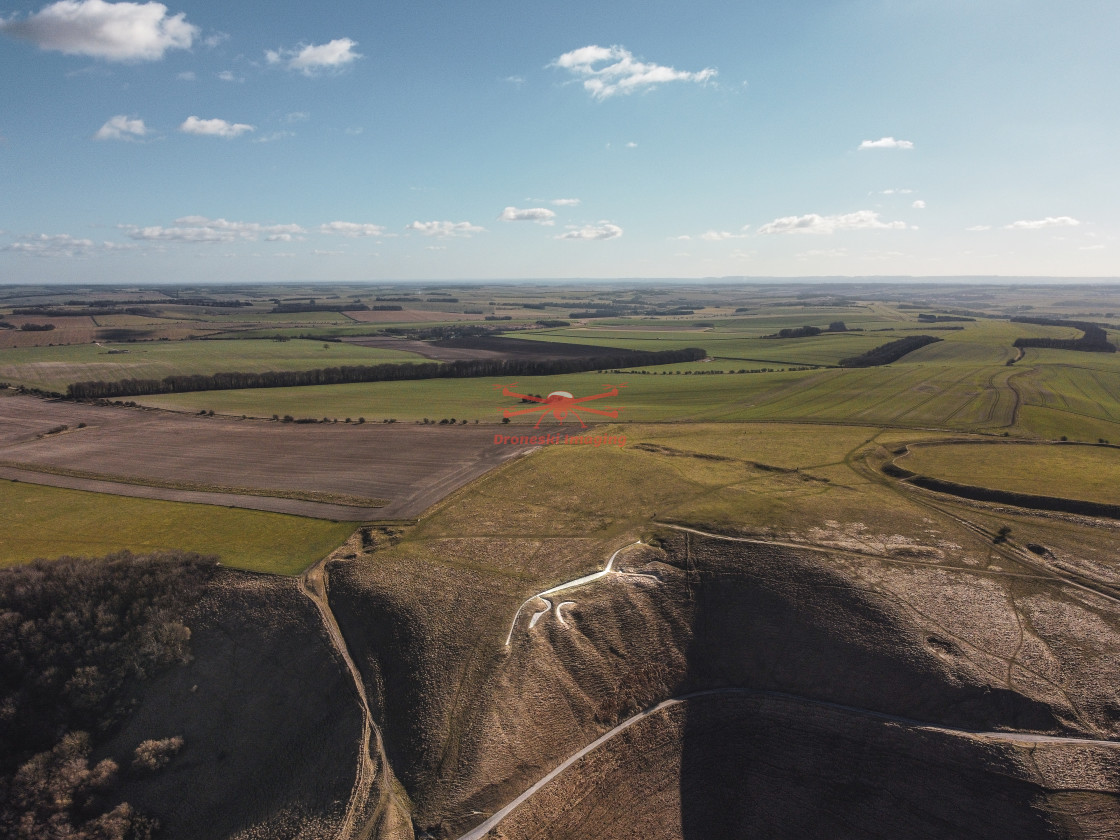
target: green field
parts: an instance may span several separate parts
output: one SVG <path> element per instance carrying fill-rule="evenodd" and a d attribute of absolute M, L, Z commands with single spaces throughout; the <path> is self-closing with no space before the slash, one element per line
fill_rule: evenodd
<path fill-rule="evenodd" d="M 867 426 L 850 427 L 766 423 L 762 424 L 622 424 L 601 429 L 604 434 L 626 435 L 626 446 L 544 446 L 530 457 L 510 461 L 435 506 L 396 546 L 378 554 L 379 563 L 396 568 L 436 565 L 493 577 L 497 589 L 516 581 L 518 590 L 531 592 L 599 569 L 615 549 L 658 532 L 657 521 L 679 522 L 723 532 L 785 534 L 833 528 L 838 520 L 861 523 L 861 540 L 874 534 L 921 533 L 926 512 L 901 499 L 887 482 L 871 482 L 848 463 L 853 454 L 876 441 L 890 446 L 897 433 Z"/>
<path fill-rule="evenodd" d="M 535 395 L 563 389 L 580 396 L 602 392 L 607 385 L 625 384 L 618 397 L 603 401 L 607 407 L 620 407 L 619 420 L 634 422 L 700 420 L 742 421 L 769 420 L 873 424 L 1017 434 L 1095 442 L 1099 438 L 1120 440 L 1120 402 L 1108 393 L 1107 373 L 1069 366 L 978 364 L 964 357 L 984 349 L 946 343 L 922 349 L 941 356 L 939 363 L 913 361 L 876 368 L 705 375 L 653 372 L 649 374 L 587 374 L 519 378 L 516 391 Z M 459 379 L 208 392 L 141 397 L 144 405 L 195 412 L 204 408 L 231 415 L 358 418 L 410 421 L 447 418 L 499 422 L 502 408 L 519 406 L 500 394 L 501 383 L 490 379 Z M 711 362 L 712 369 L 730 368 L 729 362 Z"/>
<path fill-rule="evenodd" d="M 208 374 L 226 371 L 249 372 L 299 370 L 345 365 L 377 364 L 384 362 L 424 361 L 422 357 L 408 352 L 364 347 L 341 343 L 294 339 L 287 341 L 257 340 L 210 340 L 89 344 L 0 350 L 0 381 L 63 392 L 69 383 L 90 380 L 112 381 L 129 378 L 155 379 L 182 374 Z"/>
<path fill-rule="evenodd" d="M 1112 504 L 1120 504 L 1120 449 L 1097 446 L 1005 444 L 945 444 L 915 447 L 896 461 L 899 466 L 920 474 L 964 484 L 1023 493 L 1053 496 Z"/>
<path fill-rule="evenodd" d="M 0 506 L 4 511 L 4 526 L 0 533 L 0 566 L 18 564 L 42 557 L 97 556 L 124 549 L 138 553 L 165 550 L 180 550 L 217 555 L 224 565 L 253 571 L 295 575 L 342 543 L 354 531 L 355 523 L 340 523 L 257 511 L 125 497 L 0 480 Z"/>

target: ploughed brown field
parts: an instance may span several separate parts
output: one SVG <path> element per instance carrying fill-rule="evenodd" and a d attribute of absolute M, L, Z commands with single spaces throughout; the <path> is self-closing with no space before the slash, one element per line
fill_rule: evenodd
<path fill-rule="evenodd" d="M 485 316 L 481 314 L 468 314 L 460 312 L 449 312 L 434 310 L 402 309 L 404 310 L 366 310 L 348 311 L 341 313 L 351 320 L 362 323 L 404 323 L 437 322 L 468 320 L 483 320 Z"/>
<path fill-rule="evenodd" d="M 492 426 L 453 426 L 358 423 L 304 424 L 181 415 L 147 410 L 96 406 L 10 395 L 0 401 L 0 475 L 24 481 L 133 496 L 210 503 L 341 520 L 412 519 L 444 496 L 528 447 L 494 446 Z M 303 494 L 305 499 L 258 495 L 252 491 Z M 47 434 L 63 425 L 66 431 Z"/>
<path fill-rule="evenodd" d="M 605 346 L 546 342 L 491 335 L 427 341 L 381 337 L 357 337 L 343 339 L 348 343 L 368 347 L 413 352 L 430 359 L 447 362 L 470 359 L 528 359 L 549 360 L 616 355 L 620 348 Z"/>

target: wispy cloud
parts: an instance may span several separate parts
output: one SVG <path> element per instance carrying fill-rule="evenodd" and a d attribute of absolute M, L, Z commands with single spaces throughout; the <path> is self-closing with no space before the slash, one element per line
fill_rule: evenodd
<path fill-rule="evenodd" d="M 295 136 L 295 132 L 284 130 L 278 130 L 265 135 L 258 136 L 251 141 L 254 143 L 269 143 Z"/>
<path fill-rule="evenodd" d="M 244 77 L 239 76 L 232 71 L 226 70 L 227 71 L 222 71 L 217 74 L 217 78 L 223 81 L 241 83 L 245 81 Z"/>
<path fill-rule="evenodd" d="M 1082 223 L 1074 218 L 1067 216 L 1061 216 L 1057 217 L 1047 217 L 1042 219 L 1032 220 L 1019 220 L 1003 226 L 1006 230 L 1035 230 L 1053 227 L 1073 227 L 1078 226 Z"/>
<path fill-rule="evenodd" d="M 234 138 L 244 133 L 255 131 L 255 126 L 239 123 L 231 123 L 221 119 L 204 119 L 191 115 L 179 126 L 179 130 L 184 133 L 205 136 L 215 136 L 225 138 Z"/>
<path fill-rule="evenodd" d="M 148 130 L 142 119 L 129 117 L 125 115 L 117 115 L 110 118 L 94 135 L 94 139 L 101 140 L 115 139 L 120 140 L 133 140 L 147 136 Z"/>
<path fill-rule="evenodd" d="M 23 255 L 48 257 L 55 256 L 80 256 L 91 252 L 97 247 L 92 240 L 76 238 L 68 234 L 35 234 L 20 237 L 17 241 L 3 246 L 0 250 Z"/>
<path fill-rule="evenodd" d="M 796 259 L 800 260 L 819 259 L 836 259 L 848 257 L 847 249 L 841 248 L 834 249 L 812 249 L 795 255 Z"/>
<path fill-rule="evenodd" d="M 914 201 L 911 205 L 913 209 L 926 209 L 926 201 L 918 199 Z"/>
<path fill-rule="evenodd" d="M 615 224 L 607 222 L 600 222 L 594 225 L 587 225 L 580 227 L 570 226 L 566 232 L 553 238 L 563 240 L 609 240 L 623 236 L 623 229 Z"/>
<path fill-rule="evenodd" d="M 102 0 L 61 0 L 24 19 L 13 17 L 0 22 L 0 31 L 15 37 L 30 41 L 42 49 L 115 61 L 148 61 L 161 59 L 169 49 L 188 49 L 199 32 L 199 28 L 187 22 L 183 13 L 168 17 L 166 5 L 155 2 L 140 3 L 128 2 L 109 3 Z"/>
<path fill-rule="evenodd" d="M 187 216 L 175 220 L 173 227 L 153 226 L 144 227 L 127 225 L 121 226 L 132 240 L 149 241 L 193 243 L 232 242 L 237 241 L 255 241 L 263 237 L 267 241 L 292 241 L 306 233 L 305 229 L 295 224 L 268 225 L 254 222 L 230 221 L 221 218 L 211 219 L 201 216 Z"/>
<path fill-rule="evenodd" d="M 433 221 L 424 222 L 414 221 L 404 229 L 416 231 L 426 236 L 433 236 L 441 238 L 456 237 L 469 237 L 476 233 L 485 232 L 485 228 L 467 222 Z"/>
<path fill-rule="evenodd" d="M 863 140 L 859 146 L 859 150 L 884 149 L 891 149 L 910 150 L 914 148 L 914 142 L 907 140 L 897 140 L 893 137 L 884 137 L 878 140 Z"/>
<path fill-rule="evenodd" d="M 368 223 L 358 223 L 342 221 L 334 221 L 320 225 L 319 229 L 320 233 L 340 235 L 351 238 L 384 236 L 386 229 L 380 225 Z"/>
<path fill-rule="evenodd" d="M 709 230 L 699 235 L 699 239 L 706 241 L 713 242 L 737 239 L 746 238 L 749 225 L 743 227 L 739 233 L 734 233 L 726 231 Z"/>
<path fill-rule="evenodd" d="M 991 225 L 974 225 L 964 229 L 969 232 L 981 232 L 991 230 Z"/>
<path fill-rule="evenodd" d="M 557 213 L 547 208 L 527 208 L 521 209 L 508 205 L 499 216 L 499 220 L 508 222 L 517 221 L 529 221 L 544 225 L 553 225 Z"/>
<path fill-rule="evenodd" d="M 578 206 L 582 201 L 578 198 L 559 198 L 551 201 L 550 203 L 555 206 Z"/>
<path fill-rule="evenodd" d="M 905 230 L 908 226 L 904 221 L 882 222 L 877 212 L 866 210 L 845 214 L 824 216 L 816 214 L 782 217 L 759 227 L 759 234 L 832 234 L 839 231 L 872 229 L 879 230 Z"/>
<path fill-rule="evenodd" d="M 349 38 L 339 38 L 324 44 L 314 45 L 303 45 L 294 49 L 266 50 L 266 60 L 271 64 L 280 64 L 309 76 L 328 70 L 338 70 L 363 56 L 353 50 L 358 43 Z"/>
<path fill-rule="evenodd" d="M 694 72 L 677 70 L 671 67 L 636 60 L 630 51 L 620 46 L 605 47 L 591 45 L 565 53 L 553 61 L 549 66 L 564 69 L 583 82 L 583 87 L 596 99 L 605 99 L 617 94 L 626 94 L 641 90 L 647 90 L 659 84 L 676 81 L 703 83 L 717 76 L 717 69 L 709 68 Z"/>

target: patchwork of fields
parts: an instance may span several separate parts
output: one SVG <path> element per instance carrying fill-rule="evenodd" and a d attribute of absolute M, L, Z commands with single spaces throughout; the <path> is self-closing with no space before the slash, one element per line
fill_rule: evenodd
<path fill-rule="evenodd" d="M 235 307 L 204 307 L 174 299 L 147 303 L 141 312 L 78 317 L 7 316 L 16 326 L 29 319 L 55 323 L 52 332 L 0 331 L 7 342 L 57 345 L 0 348 L 0 383 L 54 391 L 83 380 L 158 379 L 168 375 L 295 370 L 469 356 L 475 351 L 424 343 L 428 330 L 484 329 L 521 340 L 639 350 L 706 349 L 707 360 L 622 371 L 498 379 L 451 379 L 201 392 L 137 397 L 141 405 L 187 415 L 46 402 L 29 413 L 25 400 L 4 400 L 1 460 L 8 476 L 69 488 L 86 487 L 157 499 L 246 505 L 272 511 L 353 521 L 414 517 L 435 499 L 514 452 L 492 444 L 492 434 L 529 431 L 539 413 L 500 426 L 503 411 L 525 405 L 501 394 L 504 385 L 527 395 L 566 391 L 582 398 L 618 387 L 619 395 L 593 404 L 618 411 L 619 429 L 642 423 L 797 424 L 826 424 L 832 428 L 936 430 L 1017 438 L 1120 441 L 1120 358 L 1115 354 L 1012 347 L 1018 337 L 1074 338 L 1078 329 L 1011 322 L 997 312 L 918 322 L 915 307 L 877 299 L 793 300 L 776 287 L 744 306 L 732 292 L 713 292 L 701 303 L 665 295 L 661 307 L 689 306 L 693 315 L 592 319 L 532 329 L 534 320 L 563 319 L 596 299 L 588 291 L 526 289 L 457 291 L 455 296 L 386 295 L 403 301 L 399 310 L 272 312 L 275 303 L 294 299 L 281 290 Z M 887 366 L 845 370 L 840 361 L 911 334 L 941 338 Z M 825 331 L 802 339 L 768 337 L 808 324 Z M 997 298 L 971 295 L 969 305 L 991 306 Z M 1057 303 L 1049 310 L 1058 316 L 1081 315 Z M 124 331 L 116 343 L 103 340 L 107 330 Z M 508 325 L 484 323 L 482 316 L 511 319 Z M 228 340 L 174 340 L 204 334 Z M 56 425 L 69 426 L 62 434 L 44 434 Z M 540 425 L 556 430 L 556 420 L 547 416 Z M 305 424 L 263 422 L 286 417 Z"/>

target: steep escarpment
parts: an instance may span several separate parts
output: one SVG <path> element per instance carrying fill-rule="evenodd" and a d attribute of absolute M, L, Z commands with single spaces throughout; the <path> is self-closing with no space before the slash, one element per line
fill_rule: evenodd
<path fill-rule="evenodd" d="M 1097 620 L 1092 636 L 1117 635 L 1118 614 L 1110 604 L 1084 605 L 1061 584 L 1017 574 L 751 540 L 728 540 L 679 532 L 662 534 L 661 548 L 632 545 L 609 575 L 520 603 L 513 584 L 466 571 L 442 575 L 421 561 L 410 569 L 425 597 L 401 601 L 400 569 L 377 571 L 376 558 L 333 566 L 332 603 L 378 704 L 387 750 L 414 803 L 418 833 L 459 838 L 567 760 L 570 766 L 522 802 L 493 829 L 503 838 L 621 836 L 678 837 L 804 836 L 1031 837 L 1089 836 L 1118 816 L 1119 781 L 1103 759 L 1085 763 L 1076 757 L 1085 749 L 1116 755 L 1109 742 L 1119 721 L 1107 703 L 1087 702 L 1083 670 L 1116 669 L 1107 657 L 1063 646 L 1041 619 L 1060 609 L 1076 623 Z M 581 755 L 581 750 L 632 716 L 669 698 L 679 698 Z M 505 646 L 508 626 L 482 618 L 495 612 L 517 617 Z M 1046 770 L 1034 758 L 1044 753 L 1061 772 Z"/>
<path fill-rule="evenodd" d="M 185 618 L 191 630 L 191 662 L 158 678 L 145 690 L 140 704 L 106 749 L 112 755 L 144 740 L 179 736 L 184 740 L 182 749 L 160 774 L 132 776 L 124 787 L 125 798 L 160 821 L 164 838 L 208 840 L 215 838 L 335 838 L 354 780 L 361 717 L 354 686 L 332 648 L 315 609 L 291 579 L 220 571 Z"/>

